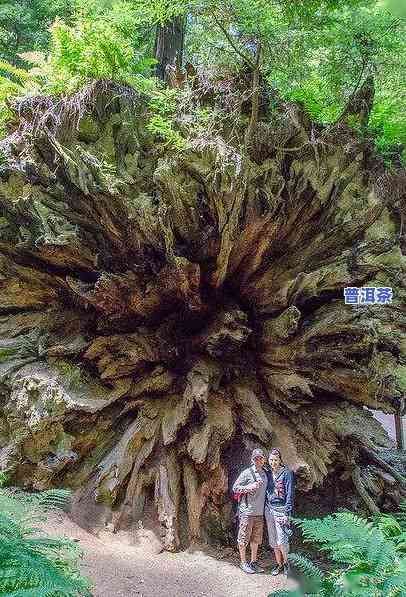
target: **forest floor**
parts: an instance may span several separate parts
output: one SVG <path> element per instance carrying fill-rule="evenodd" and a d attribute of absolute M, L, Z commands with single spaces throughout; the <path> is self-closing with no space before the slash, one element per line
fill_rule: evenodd
<path fill-rule="evenodd" d="M 147 531 L 143 532 L 143 539 L 138 539 L 138 545 L 131 544 L 130 536 L 103 532 L 97 537 L 87 532 L 71 521 L 67 515 L 62 513 L 54 513 L 49 516 L 47 521 L 42 525 L 45 532 L 52 536 L 65 536 L 77 541 L 84 553 L 81 562 L 81 568 L 84 575 L 90 578 L 94 586 L 93 593 L 94 597 L 248 597 L 266 597 L 274 590 L 291 587 L 292 583 L 281 576 L 274 578 L 268 574 L 245 575 L 238 567 L 238 562 L 232 549 L 210 554 L 199 549 L 173 554 L 167 552 L 157 553 L 158 548 L 154 539 Z M 266 563 L 268 572 L 272 563 L 269 559 Z"/>

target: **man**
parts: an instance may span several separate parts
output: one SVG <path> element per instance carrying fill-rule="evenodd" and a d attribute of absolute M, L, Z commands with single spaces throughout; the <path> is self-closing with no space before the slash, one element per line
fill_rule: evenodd
<path fill-rule="evenodd" d="M 246 573 L 251 574 L 265 571 L 258 565 L 257 558 L 258 547 L 262 542 L 263 535 L 265 499 L 268 481 L 267 474 L 263 468 L 266 461 L 264 452 L 260 449 L 255 449 L 252 454 L 251 462 L 252 466 L 243 470 L 233 485 L 233 490 L 234 494 L 239 494 L 239 528 L 237 541 L 241 560 L 241 569 Z M 248 543 L 250 543 L 251 555 L 251 561 L 247 563 L 246 554 L 246 550 Z"/>

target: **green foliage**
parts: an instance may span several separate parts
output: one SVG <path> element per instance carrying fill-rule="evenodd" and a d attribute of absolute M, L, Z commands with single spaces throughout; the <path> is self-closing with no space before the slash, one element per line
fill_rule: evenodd
<path fill-rule="evenodd" d="M 376 146 L 388 162 L 406 160 L 406 90 L 404 86 L 406 57 L 406 13 L 392 0 L 305 0 L 298 2 L 286 0 L 172 0 L 53 0 L 48 3 L 42 0 L 18 2 L 9 0 L 0 9 L 0 42 L 4 42 L 0 65 L 0 127 L 13 116 L 5 100 L 17 95 L 42 93 L 63 94 L 75 91 L 88 81 L 99 78 L 118 80 L 142 91 L 148 89 L 151 110 L 150 131 L 172 147 L 182 149 L 185 143 L 174 124 L 178 110 L 172 107 L 163 113 L 160 102 L 169 102 L 151 76 L 154 63 L 153 52 L 156 26 L 170 22 L 174 17 L 183 16 L 186 22 L 185 57 L 196 65 L 201 65 L 215 72 L 239 68 L 242 62 L 252 62 L 259 42 L 262 48 L 261 69 L 271 87 L 277 87 L 285 98 L 301 101 L 313 119 L 323 123 L 334 123 L 343 112 L 347 102 L 369 74 L 374 76 L 376 93 L 368 130 L 361 133 L 376 139 Z M 196 117 L 196 127 L 203 127 L 203 119 Z M 11 43 L 10 35 L 19 39 Z M 2 34 L 2 28 L 13 33 Z"/>
<path fill-rule="evenodd" d="M 0 59 L 19 65 L 24 65 L 24 60 L 19 56 L 22 52 L 45 49 L 48 47 L 50 37 L 49 28 L 57 15 L 67 19 L 71 17 L 74 4 L 71 0 L 4 0 L 0 6 Z"/>
<path fill-rule="evenodd" d="M 56 490 L 35 495 L 25 494 L 17 490 L 1 490 L 0 492 L 0 594 L 9 597 L 71 597 L 83 595 L 90 596 L 89 583 L 80 575 L 77 563 L 79 553 L 76 544 L 66 539 L 55 539 L 42 535 L 39 530 L 31 525 L 41 520 L 48 509 L 64 507 L 69 497 L 68 491 Z"/>
<path fill-rule="evenodd" d="M 11 80 L 11 78 L 1 74 L 1 71 L 6 69 L 0 69 L 0 137 L 4 136 L 6 133 L 6 124 L 12 117 L 12 113 L 7 104 L 10 99 L 20 94 L 23 90 L 23 86 L 16 82 Z"/>
<path fill-rule="evenodd" d="M 158 136 L 164 140 L 166 145 L 170 145 L 176 149 L 180 150 L 186 148 L 186 142 L 179 132 L 173 129 L 172 123 L 170 119 L 167 119 L 162 116 L 158 114 L 152 116 L 149 121 L 146 128 L 152 133 Z"/>
<path fill-rule="evenodd" d="M 191 3 L 186 0 L 155 0 L 151 2 L 150 0 L 135 0 L 134 4 L 136 5 L 139 12 L 147 22 L 153 23 L 164 24 L 170 21 L 177 16 L 184 15 L 191 9 Z"/>
<path fill-rule="evenodd" d="M 186 141 L 178 131 L 173 127 L 173 121 L 177 111 L 177 107 L 179 102 L 180 92 L 174 89 L 167 89 L 163 88 L 154 80 L 149 79 L 149 84 L 147 85 L 134 82 L 134 86 L 148 97 L 148 104 L 150 112 L 150 117 L 146 127 L 149 131 L 163 141 L 164 146 L 170 146 L 179 151 L 187 147 Z"/>
<path fill-rule="evenodd" d="M 289 62 L 292 66 L 288 72 L 278 71 L 278 64 L 275 64 L 276 73 L 272 73 L 272 82 L 290 98 L 302 100 L 313 118 L 322 122 L 334 122 L 340 115 L 352 93 L 357 90 L 368 75 L 373 75 L 376 92 L 368 132 L 375 137 L 378 149 L 388 157 L 397 151 L 399 146 L 406 143 L 405 76 L 406 50 L 405 37 L 406 27 L 404 19 L 399 19 L 381 3 L 371 2 L 363 6 L 349 7 L 331 12 L 326 23 L 315 31 L 301 32 L 294 37 L 286 52 L 290 53 Z"/>
<path fill-rule="evenodd" d="M 373 0 L 339 2 L 329 1 L 292 3 L 279 0 L 266 1 L 228 0 L 220 6 L 215 2 L 201 3 L 200 13 L 192 20 L 188 43 L 192 61 L 207 66 L 217 64 L 228 67 L 241 62 L 242 56 L 251 61 L 259 40 L 263 50 L 262 69 L 272 87 L 277 88 L 286 98 L 303 102 L 309 114 L 318 122 L 333 123 L 339 118 L 352 94 L 357 90 L 368 75 L 374 75 L 376 94 L 368 134 L 375 136 L 377 148 L 389 159 L 397 159 L 406 144 L 405 70 L 406 58 L 406 16 L 388 2 Z"/>
<path fill-rule="evenodd" d="M 15 488 L 4 489 L 4 485 L 0 493 L 0 511 L 14 518 L 22 523 L 28 523 L 32 524 L 43 520 L 46 512 L 53 510 L 65 510 L 68 506 L 71 498 L 71 494 L 68 490 L 62 489 L 56 489 L 45 491 L 38 493 L 27 493 Z M 6 482 L 8 485 L 8 476 L 3 472 Z"/>
<path fill-rule="evenodd" d="M 375 523 L 385 536 L 393 540 L 396 545 L 398 551 L 406 555 L 406 502 L 403 502 L 400 507 L 400 511 L 392 514 L 380 514 L 374 518 Z"/>
<path fill-rule="evenodd" d="M 8 78 L 12 81 L 17 85 L 23 85 L 29 78 L 29 73 L 25 70 L 21 68 L 18 68 L 3 60 L 0 60 L 0 76 L 4 78 Z"/>
<path fill-rule="evenodd" d="M 350 595 L 354 597 L 383 597 L 406 594 L 406 560 L 401 542 L 395 539 L 402 536 L 403 512 L 399 513 L 399 522 L 393 517 L 379 517 L 372 522 L 350 512 L 341 512 L 322 518 L 295 521 L 301 529 L 305 541 L 316 543 L 322 551 L 326 551 L 334 567 L 325 573 L 306 557 L 293 553 L 288 558 L 303 575 L 309 585 L 305 593 L 320 597 Z M 272 593 L 273 596 L 281 597 L 281 593 Z M 298 592 L 287 593 L 292 597 Z"/>
<path fill-rule="evenodd" d="M 142 40 L 144 20 L 131 2 L 122 1 L 115 3 L 105 11 L 101 11 L 96 15 L 79 13 L 73 26 L 69 25 L 61 20 L 56 20 L 51 29 L 50 58 L 43 70 L 45 89 L 53 93 L 60 93 L 76 89 L 88 81 L 94 79 L 108 79 L 131 83 L 135 74 L 147 72 L 149 67 L 154 63 L 153 59 L 145 55 L 145 45 Z"/>
<path fill-rule="evenodd" d="M 144 29 L 146 24 L 163 19 L 163 13 L 155 13 L 150 9 L 156 5 L 139 2 L 121 1 L 111 3 L 77 2 L 77 12 L 73 23 L 69 24 L 57 18 L 51 28 L 50 52 L 48 57 L 42 52 L 30 52 L 23 55 L 25 62 L 31 65 L 30 70 L 25 70 L 4 62 L 0 62 L 0 124 L 5 134 L 5 123 L 13 116 L 5 101 L 9 97 L 36 93 L 63 94 L 75 91 L 88 82 L 95 79 L 109 79 L 129 84 L 148 97 L 151 117 L 147 128 L 167 145 L 179 150 L 185 148 L 185 142 L 179 132 L 174 129 L 172 120 L 177 104 L 176 91 L 163 89 L 156 80 L 148 77 L 149 71 L 155 60 L 147 54 L 148 41 L 144 41 Z"/>
<path fill-rule="evenodd" d="M 3 488 L 7 486 L 9 482 L 9 478 L 6 472 L 2 471 L 0 471 L 0 489 Z"/>

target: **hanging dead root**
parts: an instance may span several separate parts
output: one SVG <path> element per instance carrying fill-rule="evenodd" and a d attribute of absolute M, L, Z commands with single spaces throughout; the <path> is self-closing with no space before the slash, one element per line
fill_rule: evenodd
<path fill-rule="evenodd" d="M 386 497 L 390 496 L 392 506 L 398 507 L 401 501 L 406 498 L 406 477 L 400 469 L 403 462 L 403 468 L 406 472 L 406 459 L 402 457 L 402 452 L 397 452 L 398 467 L 393 466 L 389 461 L 390 456 L 395 451 L 379 451 L 374 447 L 366 445 L 360 445 L 359 448 L 363 463 L 362 466 L 358 464 L 353 465 L 352 469 L 351 476 L 355 489 L 370 513 L 375 514 L 380 512 L 388 506 Z"/>
<path fill-rule="evenodd" d="M 374 450 L 364 445 L 365 446 L 361 446 L 361 450 L 369 459 L 383 470 L 390 474 L 399 484 L 406 491 L 406 477 L 397 470 L 385 460 Z"/>
<path fill-rule="evenodd" d="M 131 87 L 111 80 L 97 80 L 88 84 L 74 94 L 66 96 L 43 96 L 25 97 L 15 100 L 10 106 L 21 124 L 17 132 L 27 138 L 30 134 L 34 139 L 45 132 L 49 136 L 62 140 L 71 137 L 73 131 L 77 130 L 79 123 L 85 115 L 95 112 L 98 119 L 102 120 L 112 108 L 114 103 L 119 104 L 118 111 L 126 109 L 133 112 L 142 96 Z"/>
<path fill-rule="evenodd" d="M 380 513 L 380 509 L 379 508 L 369 494 L 366 488 L 364 483 L 361 478 L 361 470 L 357 465 L 352 472 L 352 479 L 355 487 L 360 496 L 370 512 L 373 514 Z"/>

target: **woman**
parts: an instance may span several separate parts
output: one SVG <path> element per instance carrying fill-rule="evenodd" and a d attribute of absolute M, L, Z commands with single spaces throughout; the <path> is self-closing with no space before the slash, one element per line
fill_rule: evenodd
<path fill-rule="evenodd" d="M 280 450 L 275 448 L 271 450 L 269 457 L 270 470 L 269 474 L 265 505 L 265 516 L 267 524 L 270 546 L 274 550 L 277 566 L 271 573 L 275 576 L 283 572 L 286 576 L 289 571 L 288 559 L 289 543 L 289 536 L 291 535 L 290 522 L 289 518 L 292 512 L 294 488 L 294 480 L 293 473 L 283 463 Z"/>

